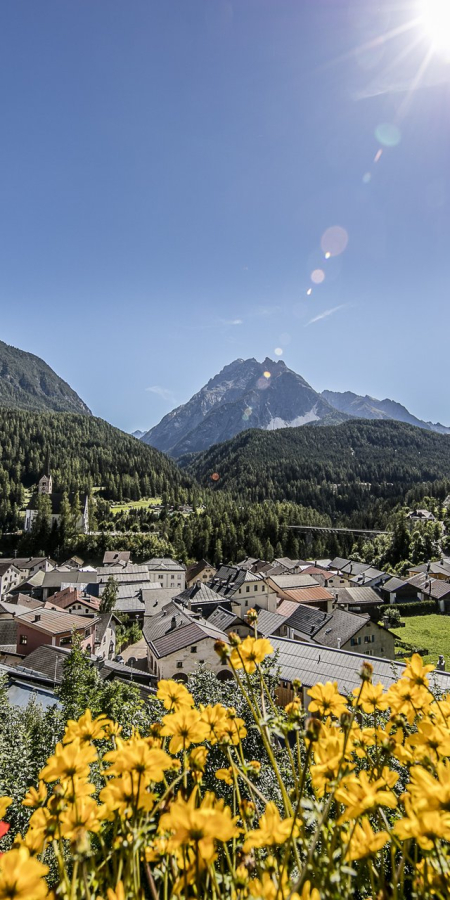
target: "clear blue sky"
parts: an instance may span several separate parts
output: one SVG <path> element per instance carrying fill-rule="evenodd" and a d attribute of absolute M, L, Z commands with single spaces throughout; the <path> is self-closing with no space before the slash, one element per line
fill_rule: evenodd
<path fill-rule="evenodd" d="M 432 47 L 432 39 L 423 22 L 412 24 L 422 3 L 327 0 L 4 0 L 0 8 L 0 288 L 3 340 L 40 355 L 77 390 L 94 412 L 126 430 L 150 427 L 236 357 L 271 357 L 279 347 L 286 363 L 319 389 L 350 390 L 403 401 L 416 415 L 450 424 L 448 376 L 450 193 L 450 63 Z M 320 240 L 327 227 L 345 228 L 349 243 L 342 254 L 325 259 Z M 308 295 L 316 268 L 327 276 Z"/>

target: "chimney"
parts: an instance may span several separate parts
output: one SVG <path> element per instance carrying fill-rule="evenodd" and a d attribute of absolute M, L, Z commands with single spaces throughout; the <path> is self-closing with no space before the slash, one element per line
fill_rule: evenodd
<path fill-rule="evenodd" d="M 337 649 L 340 649 L 341 647 L 341 639 L 339 636 L 337 639 Z"/>
<path fill-rule="evenodd" d="M 384 628 L 388 628 L 389 626 L 389 620 L 387 616 L 385 614 L 382 619 L 382 624 Z"/>
<path fill-rule="evenodd" d="M 445 671 L 446 669 L 446 665 L 445 660 L 443 655 L 440 655 L 437 662 L 436 669 L 440 671 Z"/>
<path fill-rule="evenodd" d="M 172 616 L 171 621 L 171 630 L 172 630 L 176 628 L 176 617 L 174 616 Z"/>
<path fill-rule="evenodd" d="M 34 622 L 39 622 L 41 618 L 41 615 L 38 613 L 39 614 L 35 614 L 34 618 Z"/>

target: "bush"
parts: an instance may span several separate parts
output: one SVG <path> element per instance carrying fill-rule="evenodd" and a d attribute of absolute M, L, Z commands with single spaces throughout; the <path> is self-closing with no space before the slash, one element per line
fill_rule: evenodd
<path fill-rule="evenodd" d="M 381 619 L 384 614 L 389 614 L 389 610 L 398 610 L 401 616 L 406 617 L 411 616 L 428 615 L 437 612 L 437 606 L 434 600 L 427 600 L 423 601 L 415 601 L 391 604 L 383 605 L 379 608 L 379 615 Z"/>

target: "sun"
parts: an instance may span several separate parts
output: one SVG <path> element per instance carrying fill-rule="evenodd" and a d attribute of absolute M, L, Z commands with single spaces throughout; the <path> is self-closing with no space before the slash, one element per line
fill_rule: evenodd
<path fill-rule="evenodd" d="M 435 50 L 450 55 L 450 0 L 422 0 L 421 5 L 421 17 Z"/>

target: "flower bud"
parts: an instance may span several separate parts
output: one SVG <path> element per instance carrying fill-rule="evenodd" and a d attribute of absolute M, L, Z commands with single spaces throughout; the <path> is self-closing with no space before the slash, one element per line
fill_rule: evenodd
<path fill-rule="evenodd" d="M 215 642 L 214 647 L 215 651 L 220 658 L 221 662 L 223 663 L 227 662 L 231 652 L 230 646 L 223 641 L 220 640 Z"/>
<path fill-rule="evenodd" d="M 371 681 L 373 673 L 373 666 L 368 661 L 364 661 L 361 668 L 360 673 L 360 677 L 363 682 L 367 682 Z"/>
<path fill-rule="evenodd" d="M 233 632 L 229 632 L 229 638 L 231 646 L 236 647 L 241 643 L 241 639 L 239 635 Z"/>
<path fill-rule="evenodd" d="M 249 623 L 250 624 L 256 624 L 256 623 L 258 619 L 258 615 L 257 611 L 253 608 L 250 608 L 247 613 L 245 617 Z"/>
<path fill-rule="evenodd" d="M 321 723 L 319 719 L 312 717 L 307 719 L 305 726 L 305 738 L 311 742 L 317 741 L 320 733 L 321 727 Z"/>

